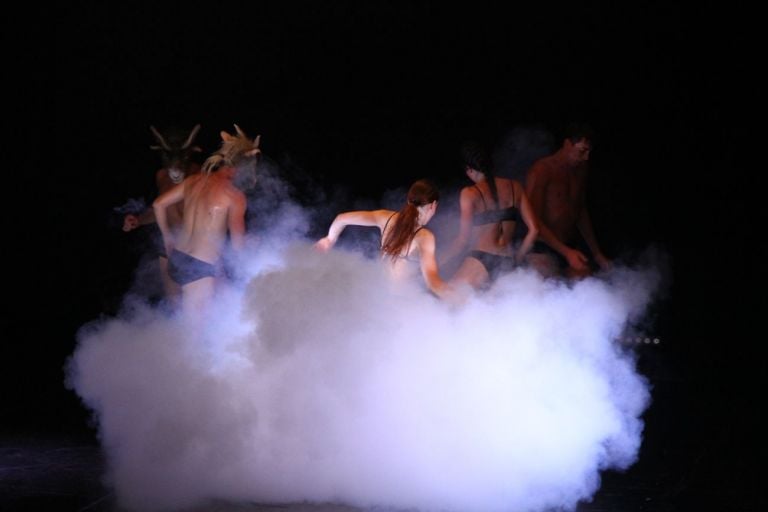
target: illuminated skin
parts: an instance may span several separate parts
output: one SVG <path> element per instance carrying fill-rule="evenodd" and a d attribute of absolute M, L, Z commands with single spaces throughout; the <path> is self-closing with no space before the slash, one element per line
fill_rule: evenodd
<path fill-rule="evenodd" d="M 587 164 L 591 150 L 591 143 L 583 138 L 574 143 L 567 139 L 555 154 L 538 160 L 528 172 L 526 186 L 528 195 L 536 217 L 540 221 L 539 230 L 539 238 L 564 257 L 569 264 L 565 272 L 567 277 L 583 277 L 590 274 L 588 259 L 581 251 L 571 247 L 580 233 L 592 253 L 595 261 L 601 269 L 610 269 L 611 263 L 603 254 L 597 242 L 586 206 L 585 195 Z M 551 255 L 543 254 L 529 254 L 528 262 L 546 277 L 559 274 L 557 263 Z"/>
<path fill-rule="evenodd" d="M 159 196 L 165 193 L 186 177 L 200 173 L 200 165 L 191 161 L 186 172 L 180 171 L 180 180 L 175 181 L 171 178 L 172 173 L 166 168 L 159 169 L 154 176 Z M 166 296 L 172 303 L 176 302 L 180 294 L 180 287 L 168 276 L 168 257 L 159 256 L 158 260 L 163 288 Z M 123 231 L 128 232 L 141 226 L 156 222 L 153 208 L 149 208 L 137 215 L 129 214 L 124 217 Z M 167 209 L 167 218 L 170 229 L 175 232 L 181 227 L 183 214 L 183 203 L 177 203 Z"/>
<path fill-rule="evenodd" d="M 428 288 L 438 297 L 445 298 L 450 293 L 450 289 L 440 276 L 435 254 L 435 235 L 429 230 L 424 228 L 417 231 L 407 250 L 407 254 L 403 254 L 393 262 L 388 254 L 383 254 L 382 258 L 391 263 L 391 270 L 394 276 L 398 277 L 408 274 L 408 259 L 418 258 L 421 273 Z M 337 215 L 330 227 L 327 236 L 317 241 L 314 247 L 322 252 L 326 252 L 332 248 L 345 228 L 350 225 L 372 227 L 377 227 L 380 231 L 383 240 L 397 222 L 399 214 L 391 210 L 382 209 L 370 211 L 352 211 Z M 418 226 L 424 226 L 431 220 L 437 208 L 437 200 L 418 207 Z M 383 230 L 387 227 L 387 233 Z"/>
<path fill-rule="evenodd" d="M 234 186 L 232 181 L 237 171 L 233 166 L 224 166 L 209 175 L 199 174 L 190 177 L 158 197 L 153 204 L 156 219 L 162 233 L 167 255 L 176 249 L 198 259 L 216 265 L 228 235 L 232 246 L 236 251 L 241 250 L 244 244 L 246 201 L 245 194 Z M 182 305 L 185 312 L 192 313 L 200 313 L 216 289 L 214 277 L 205 277 L 182 286 Z M 180 230 L 176 231 L 171 226 L 169 213 L 176 204 L 183 207 L 184 214 Z"/>
<path fill-rule="evenodd" d="M 467 176 L 476 185 L 464 187 L 460 194 L 460 223 L 458 235 L 446 252 L 442 260 L 446 262 L 458 255 L 468 248 L 493 254 L 514 257 L 517 264 L 522 263 L 529 252 L 538 234 L 538 227 L 530 204 L 522 186 L 518 181 L 495 177 L 495 181 L 499 205 L 494 204 L 492 193 L 484 173 L 467 165 L 465 171 Z M 505 221 L 500 224 L 473 225 L 473 216 L 490 208 L 504 209 L 515 205 L 519 210 L 523 221 L 528 228 L 528 233 L 517 251 L 513 250 L 511 243 L 516 221 Z M 489 276 L 485 266 L 475 258 L 466 257 L 452 278 L 452 282 L 464 282 L 476 289 L 480 288 L 488 282 Z M 516 197 L 518 204 L 513 204 Z"/>

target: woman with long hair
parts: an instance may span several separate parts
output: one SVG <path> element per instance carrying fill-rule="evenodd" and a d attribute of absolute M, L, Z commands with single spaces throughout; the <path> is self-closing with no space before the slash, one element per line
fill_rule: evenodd
<path fill-rule="evenodd" d="M 382 258 L 392 265 L 392 269 L 396 276 L 406 272 L 411 263 L 418 263 L 422 275 L 429 290 L 440 298 L 444 298 L 449 291 L 447 285 L 440 276 L 435 256 L 435 236 L 426 226 L 436 212 L 440 193 L 431 181 L 423 179 L 412 184 L 408 192 L 405 205 L 397 212 L 388 209 L 353 211 L 338 214 L 330 226 L 327 236 L 316 242 L 315 247 L 322 251 L 328 251 L 336 242 L 346 226 L 352 225 L 359 226 L 378 227 L 381 233 L 380 251 Z"/>

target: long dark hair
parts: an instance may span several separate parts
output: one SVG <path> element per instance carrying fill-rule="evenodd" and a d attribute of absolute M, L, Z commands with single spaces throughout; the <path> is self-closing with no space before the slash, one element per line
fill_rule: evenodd
<path fill-rule="evenodd" d="M 425 179 L 421 179 L 412 184 L 408 192 L 406 204 L 399 211 L 397 220 L 383 240 L 382 247 L 382 252 L 390 256 L 394 260 L 400 255 L 404 247 L 408 246 L 415 235 L 418 213 L 418 207 L 426 205 L 439 199 L 439 191 L 431 181 Z"/>
<path fill-rule="evenodd" d="M 498 194 L 496 186 L 492 163 L 485 149 L 477 143 L 473 141 L 468 141 L 462 144 L 461 151 L 464 165 L 483 173 L 491 191 L 492 197 L 498 208 Z"/>

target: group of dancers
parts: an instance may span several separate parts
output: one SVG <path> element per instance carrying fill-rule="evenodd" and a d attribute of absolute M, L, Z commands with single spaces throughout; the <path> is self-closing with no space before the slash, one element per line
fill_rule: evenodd
<path fill-rule="evenodd" d="M 463 188 L 459 197 L 460 213 L 458 234 L 445 251 L 437 256 L 435 235 L 427 226 L 438 208 L 439 192 L 433 182 L 422 178 L 412 184 L 399 212 L 386 209 L 343 212 L 337 215 L 329 227 L 327 235 L 313 245 L 322 252 L 332 249 L 347 225 L 378 227 L 382 260 L 397 278 L 409 275 L 417 267 L 427 288 L 440 299 L 454 300 L 459 289 L 483 290 L 502 274 L 523 265 L 533 268 L 546 277 L 580 278 L 597 269 L 607 269 L 612 265 L 598 245 L 586 207 L 585 192 L 587 166 L 594 136 L 587 125 L 572 124 L 564 131 L 561 148 L 535 162 L 527 172 L 525 186 L 517 180 L 495 176 L 490 159 L 482 147 L 474 143 L 465 143 L 462 148 L 464 171 L 472 184 Z M 140 215 L 126 215 L 123 229 L 127 231 L 155 221 L 162 235 L 158 256 L 167 298 L 188 313 L 199 313 L 215 292 L 217 266 L 227 243 L 232 251 L 243 251 L 245 236 L 246 192 L 256 184 L 260 155 L 260 138 L 251 139 L 235 124 L 235 134 L 221 131 L 221 146 L 199 167 L 190 156 L 200 149 L 192 144 L 199 129 L 199 124 L 186 136 L 164 136 L 152 127 L 164 164 L 156 176 L 159 195 L 149 210 Z M 463 258 L 453 276 L 447 280 L 441 276 L 440 267 L 459 257 Z"/>

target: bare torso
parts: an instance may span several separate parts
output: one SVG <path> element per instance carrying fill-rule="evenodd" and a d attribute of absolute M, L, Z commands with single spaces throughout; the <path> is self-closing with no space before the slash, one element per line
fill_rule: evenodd
<path fill-rule="evenodd" d="M 584 204 L 586 165 L 574 167 L 569 166 L 554 155 L 542 159 L 535 164 L 531 171 L 530 179 L 534 178 L 538 186 L 543 187 L 542 204 L 536 207 L 542 220 L 559 239 L 566 243 L 572 242 L 578 234 L 577 223 Z"/>
<path fill-rule="evenodd" d="M 232 185 L 231 181 L 217 174 L 207 175 L 197 174 L 184 181 L 184 192 L 182 228 L 178 235 L 176 248 L 196 258 L 213 264 L 218 260 L 222 247 L 226 240 L 227 236 L 229 210 L 237 200 L 244 201 L 244 194 Z"/>

